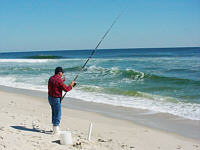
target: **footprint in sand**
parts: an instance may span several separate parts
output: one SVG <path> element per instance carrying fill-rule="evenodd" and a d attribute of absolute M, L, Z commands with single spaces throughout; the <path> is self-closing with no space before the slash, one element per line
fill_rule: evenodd
<path fill-rule="evenodd" d="M 0 144 L 0 149 L 1 147 L 6 148 L 6 145 L 2 144 Z"/>
<path fill-rule="evenodd" d="M 106 141 L 102 139 L 98 139 L 98 142 L 106 142 Z"/>
<path fill-rule="evenodd" d="M 15 102 L 14 101 L 10 101 L 8 105 L 15 105 Z"/>
<path fill-rule="evenodd" d="M 200 147 L 196 144 L 192 145 L 197 148 Z"/>
<path fill-rule="evenodd" d="M 182 148 L 179 144 L 176 149 L 182 149 Z"/>
<path fill-rule="evenodd" d="M 73 147 L 80 149 L 82 149 L 82 143 L 80 142 L 75 143 L 77 144 L 73 144 Z"/>
<path fill-rule="evenodd" d="M 39 129 L 40 125 L 39 127 L 38 122 L 41 122 L 37 120 L 36 121 L 32 121 L 32 128 L 35 129 Z"/>
<path fill-rule="evenodd" d="M 9 116 L 13 119 L 15 119 L 15 116 Z"/>
<path fill-rule="evenodd" d="M 124 148 L 122 149 L 129 147 L 125 144 L 124 144 L 120 146 L 122 147 L 120 148 Z"/>
<path fill-rule="evenodd" d="M 0 127 L 0 131 L 4 131 L 4 127 Z"/>
<path fill-rule="evenodd" d="M 130 149 L 135 149 L 135 147 L 134 146 L 130 146 Z"/>

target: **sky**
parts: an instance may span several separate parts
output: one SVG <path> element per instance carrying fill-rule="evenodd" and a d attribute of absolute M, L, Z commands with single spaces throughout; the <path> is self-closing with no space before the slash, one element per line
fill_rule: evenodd
<path fill-rule="evenodd" d="M 102 43 L 99 48 L 148 48 L 171 47 L 200 47 L 200 0 L 0 0 L 0 52 L 25 51 L 52 50 L 69 50 L 94 49 L 115 18 L 121 11 L 125 9 L 124 12 Z"/>

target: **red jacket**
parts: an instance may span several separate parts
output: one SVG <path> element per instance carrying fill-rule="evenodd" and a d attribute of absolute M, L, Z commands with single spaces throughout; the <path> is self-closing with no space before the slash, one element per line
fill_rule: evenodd
<path fill-rule="evenodd" d="M 48 83 L 48 95 L 52 97 L 58 97 L 56 98 L 61 97 L 62 97 L 62 91 L 68 92 L 69 91 L 73 88 L 72 87 L 71 85 L 67 86 L 64 84 L 64 82 L 59 75 L 56 74 L 56 75 L 50 77 Z"/>

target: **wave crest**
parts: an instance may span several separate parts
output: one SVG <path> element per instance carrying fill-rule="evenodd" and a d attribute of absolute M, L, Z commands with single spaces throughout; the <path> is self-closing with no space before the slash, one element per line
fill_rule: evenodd
<path fill-rule="evenodd" d="M 128 69 L 120 69 L 116 67 L 108 68 L 98 67 L 94 66 L 90 66 L 85 69 L 85 71 L 88 71 L 90 73 L 95 73 L 100 74 L 104 76 L 106 75 L 110 75 L 113 78 L 126 79 L 130 79 L 134 81 L 140 81 L 149 80 L 153 82 L 172 82 L 178 84 L 186 84 L 190 83 L 193 84 L 200 85 L 200 82 L 194 80 L 181 78 L 174 77 L 170 77 L 158 75 L 146 73 L 132 69 L 126 68 Z"/>

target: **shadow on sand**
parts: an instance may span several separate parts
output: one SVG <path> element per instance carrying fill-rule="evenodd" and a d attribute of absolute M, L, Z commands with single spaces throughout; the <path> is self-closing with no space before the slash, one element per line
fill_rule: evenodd
<path fill-rule="evenodd" d="M 54 140 L 56 141 L 52 141 L 52 143 L 56 143 L 60 145 L 60 143 L 61 145 L 60 140 Z"/>
<path fill-rule="evenodd" d="M 9 126 L 15 129 L 20 130 L 26 131 L 35 132 L 47 134 L 51 134 L 52 132 L 52 131 L 38 130 L 40 129 L 33 128 L 33 129 L 22 126 Z"/>

